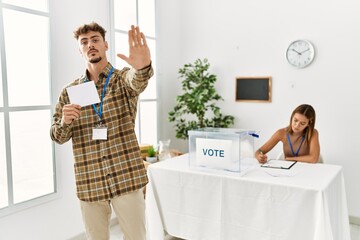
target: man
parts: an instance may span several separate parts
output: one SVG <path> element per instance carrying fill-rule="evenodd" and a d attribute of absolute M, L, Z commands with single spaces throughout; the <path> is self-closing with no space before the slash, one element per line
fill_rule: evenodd
<path fill-rule="evenodd" d="M 129 56 L 118 54 L 120 58 L 126 61 L 133 68 L 114 69 L 107 59 L 106 54 L 109 45 L 105 40 L 106 30 L 95 22 L 78 27 L 73 33 L 78 42 L 80 52 L 86 62 L 86 70 L 84 75 L 67 85 L 62 91 L 55 109 L 51 131 L 51 139 L 61 145 L 72 138 L 77 195 L 79 199 L 87 236 L 89 240 L 96 240 L 109 239 L 109 225 L 112 207 L 116 215 L 121 229 L 125 236 L 126 240 L 145 240 L 145 205 L 142 190 L 148 181 L 134 129 L 138 97 L 141 92 L 146 88 L 148 81 L 153 74 L 150 53 L 144 34 L 136 27 L 132 26 L 128 33 L 129 43 Z M 101 101 L 100 103 L 82 107 L 74 103 L 70 103 L 66 88 L 94 80 Z"/>

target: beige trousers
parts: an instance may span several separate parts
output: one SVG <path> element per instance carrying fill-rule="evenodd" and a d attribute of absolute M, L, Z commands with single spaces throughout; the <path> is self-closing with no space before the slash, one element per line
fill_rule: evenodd
<path fill-rule="evenodd" d="M 110 229 L 111 207 L 112 207 L 117 217 L 121 230 L 124 234 L 124 239 L 129 240 L 145 240 L 146 236 L 145 223 L 145 204 L 143 190 L 141 189 L 122 196 L 116 197 L 108 201 L 98 202 L 90 202 L 80 201 L 81 210 L 88 240 L 110 240 Z"/>

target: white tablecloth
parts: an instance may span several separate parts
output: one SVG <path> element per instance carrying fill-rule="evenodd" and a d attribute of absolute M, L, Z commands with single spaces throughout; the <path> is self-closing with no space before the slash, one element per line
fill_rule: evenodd
<path fill-rule="evenodd" d="M 148 169 L 149 182 L 147 186 L 146 201 L 148 240 L 164 240 L 164 230 L 171 235 L 186 239 L 197 240 L 337 240 L 350 240 L 348 214 L 342 170 L 341 166 L 325 164 L 315 164 L 297 163 L 289 170 L 282 170 L 261 168 L 255 159 L 249 163 L 247 170 L 243 172 L 241 176 L 213 171 L 201 171 L 188 168 L 188 154 L 151 165 Z"/>

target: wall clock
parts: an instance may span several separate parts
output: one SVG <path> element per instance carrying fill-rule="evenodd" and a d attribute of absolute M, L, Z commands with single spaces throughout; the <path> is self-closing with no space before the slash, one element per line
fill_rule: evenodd
<path fill-rule="evenodd" d="M 303 68 L 307 66 L 314 60 L 315 54 L 315 50 L 313 45 L 310 41 L 306 40 L 297 40 L 293 42 L 292 42 L 287 49 L 286 54 L 286 58 L 289 64 L 290 64 L 295 67 L 299 68 Z"/>

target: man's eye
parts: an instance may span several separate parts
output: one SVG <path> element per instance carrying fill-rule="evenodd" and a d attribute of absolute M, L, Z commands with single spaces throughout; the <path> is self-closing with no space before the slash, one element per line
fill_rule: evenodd
<path fill-rule="evenodd" d="M 83 41 L 82 43 L 81 41 L 81 45 L 86 45 L 87 43 L 87 41 Z"/>
<path fill-rule="evenodd" d="M 93 43 L 96 43 L 100 40 L 97 39 L 93 39 Z"/>

